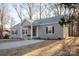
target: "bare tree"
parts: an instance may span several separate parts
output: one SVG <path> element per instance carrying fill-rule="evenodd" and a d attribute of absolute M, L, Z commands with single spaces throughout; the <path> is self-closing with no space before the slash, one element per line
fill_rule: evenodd
<path fill-rule="evenodd" d="M 21 20 L 20 25 L 20 34 L 22 40 L 22 25 L 21 24 L 23 19 L 22 18 L 22 9 L 20 4 L 12 4 L 12 5 L 16 12 L 20 20 Z"/>
<path fill-rule="evenodd" d="M 34 12 L 33 12 L 34 4 L 33 3 L 13 4 L 13 6 L 16 11 L 17 12 L 18 16 L 20 19 L 22 23 L 23 18 L 22 17 L 24 16 L 24 18 L 27 18 L 27 16 L 30 21 L 32 21 L 33 18 L 33 14 Z M 22 38 L 22 25 L 20 26 L 20 30 L 21 30 L 21 38 Z M 31 33 L 32 33 L 32 29 L 31 29 Z M 23 13 L 24 10 L 26 11 Z M 32 28 L 32 25 L 31 25 L 31 28 Z M 24 14 L 26 12 L 26 14 Z M 33 35 L 31 34 L 31 36 Z M 21 23 L 20 23 L 21 24 Z M 32 23 L 31 23 L 32 24 Z"/>
<path fill-rule="evenodd" d="M 32 20 L 33 18 L 34 13 L 35 14 L 34 10 L 35 6 L 34 8 L 35 5 L 32 3 L 22 3 L 24 4 L 20 4 L 22 9 L 24 9 L 22 11 L 26 10 L 24 11 L 26 12 L 22 13 L 25 18 L 27 18 L 27 16 L 29 20 Z M 25 13 L 25 14 L 24 15 L 24 13 Z"/>
<path fill-rule="evenodd" d="M 1 3 L 0 6 L 0 39 L 4 38 L 3 37 L 3 31 L 5 26 L 8 22 L 9 20 L 8 13 L 7 4 L 5 4 Z"/>
<path fill-rule="evenodd" d="M 50 3 L 42 3 L 44 4 L 40 3 L 39 7 L 40 5 L 40 7 L 39 11 L 40 9 L 39 13 L 40 19 L 42 18 L 46 18 L 52 16 L 51 13 L 53 14 L 51 8 L 50 7 Z"/>

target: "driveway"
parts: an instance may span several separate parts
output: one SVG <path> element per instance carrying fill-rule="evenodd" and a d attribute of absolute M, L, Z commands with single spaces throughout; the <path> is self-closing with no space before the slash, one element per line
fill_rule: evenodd
<path fill-rule="evenodd" d="M 44 41 L 45 40 L 25 40 L 21 41 L 12 42 L 0 43 L 0 49 L 7 49 L 19 47 L 32 44 Z"/>

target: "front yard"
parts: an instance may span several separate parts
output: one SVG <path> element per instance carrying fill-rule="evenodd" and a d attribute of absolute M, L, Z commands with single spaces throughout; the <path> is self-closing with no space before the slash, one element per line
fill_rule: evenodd
<path fill-rule="evenodd" d="M 72 56 L 75 55 L 79 55 L 79 38 L 70 38 L 66 39 L 64 43 L 64 40 L 46 40 L 39 42 L 27 45 L 21 46 L 21 47 L 6 49 L 0 49 L 0 55 L 4 55 L 13 56 L 59 56 L 72 55 Z M 30 39 L 29 41 L 31 41 Z M 35 40 L 34 39 L 34 41 L 35 41 Z M 65 47 L 64 45 L 65 44 Z"/>
<path fill-rule="evenodd" d="M 45 46 L 46 47 L 50 45 L 50 49 L 53 45 L 54 47 L 58 42 L 59 44 L 60 39 L 59 41 L 57 40 L 45 40 L 45 41 L 32 44 L 20 47 L 16 48 L 6 49 L 2 50 L 4 49 L 0 50 L 0 55 L 22 55 L 29 54 L 30 52 L 40 49 L 38 50 L 44 49 L 42 50 L 46 50 Z M 56 42 L 56 43 L 55 44 L 55 42 Z M 48 49 L 48 48 L 47 47 L 47 49 Z M 43 51 L 41 51 L 41 52 L 42 52 Z"/>

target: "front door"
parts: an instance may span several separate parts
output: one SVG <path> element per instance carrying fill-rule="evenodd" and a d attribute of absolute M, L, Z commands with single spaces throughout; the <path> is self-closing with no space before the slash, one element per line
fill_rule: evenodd
<path fill-rule="evenodd" d="M 37 30 L 36 26 L 34 26 L 33 29 L 33 36 L 36 36 L 37 32 L 36 34 Z"/>

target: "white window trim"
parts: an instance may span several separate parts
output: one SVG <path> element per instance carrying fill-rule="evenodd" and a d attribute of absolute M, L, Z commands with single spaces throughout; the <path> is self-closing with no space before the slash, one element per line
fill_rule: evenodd
<path fill-rule="evenodd" d="M 27 30 L 27 34 L 26 33 L 25 31 L 25 34 L 23 34 L 23 33 L 22 31 L 22 35 L 29 35 L 28 34 L 28 28 L 25 28 L 21 29 L 26 31 Z"/>
<path fill-rule="evenodd" d="M 12 30 L 14 33 L 14 34 L 11 35 L 17 35 L 19 34 L 15 34 L 15 32 L 17 29 L 12 29 Z"/>
<path fill-rule="evenodd" d="M 51 33 L 48 32 L 47 34 L 50 35 L 52 35 L 52 26 L 46 26 L 48 27 L 48 31 L 49 31 L 49 27 L 51 27 Z"/>
<path fill-rule="evenodd" d="M 36 31 L 37 32 L 36 35 L 38 38 L 38 25 Z"/>

